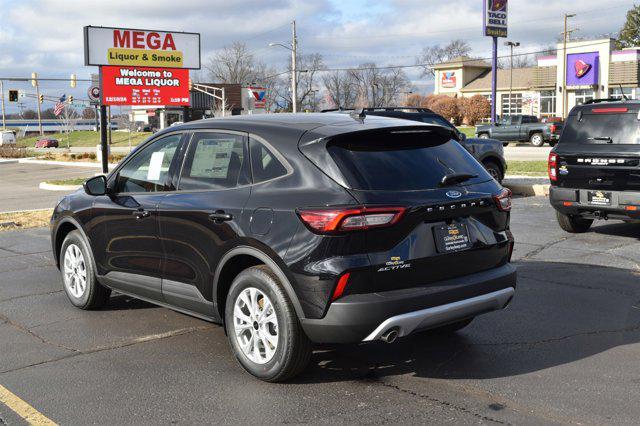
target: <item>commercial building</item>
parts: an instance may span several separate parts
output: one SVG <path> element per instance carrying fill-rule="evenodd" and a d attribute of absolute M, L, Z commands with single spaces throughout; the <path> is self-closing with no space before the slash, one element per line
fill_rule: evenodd
<path fill-rule="evenodd" d="M 629 98 L 640 98 L 640 47 L 615 51 L 613 39 L 599 39 L 597 40 L 568 42 L 565 57 L 562 43 L 558 43 L 555 55 L 537 57 L 537 66 L 517 69 L 499 69 L 497 75 L 497 97 L 496 110 L 499 115 L 527 114 L 542 117 L 563 117 L 563 72 L 566 63 L 566 91 L 567 113 L 575 105 L 581 104 L 590 99 L 609 98 L 622 98 L 623 94 Z M 434 66 L 435 78 L 434 93 L 462 97 L 468 97 L 479 94 L 491 100 L 491 65 L 487 62 L 466 57 L 460 57 Z"/>

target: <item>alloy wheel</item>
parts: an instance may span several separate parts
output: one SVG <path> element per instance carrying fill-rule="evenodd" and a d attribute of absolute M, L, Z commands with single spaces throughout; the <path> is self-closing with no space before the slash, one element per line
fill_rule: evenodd
<path fill-rule="evenodd" d="M 270 361 L 274 356 L 278 346 L 279 334 L 278 322 L 274 305 L 265 293 L 254 287 L 249 287 L 242 290 L 234 302 L 233 323 L 236 340 L 243 354 L 250 360 L 258 364 L 264 364 Z"/>
<path fill-rule="evenodd" d="M 87 272 L 85 260 L 81 250 L 76 244 L 70 244 L 67 248 L 64 255 L 64 284 L 70 294 L 77 298 L 81 298 L 85 293 L 87 286 Z"/>

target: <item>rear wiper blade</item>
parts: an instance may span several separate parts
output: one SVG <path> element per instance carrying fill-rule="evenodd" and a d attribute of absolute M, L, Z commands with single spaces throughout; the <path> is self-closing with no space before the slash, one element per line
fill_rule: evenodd
<path fill-rule="evenodd" d="M 464 182 L 471 179 L 478 177 L 478 175 L 466 173 L 454 173 L 452 174 L 448 174 L 443 177 L 440 182 L 440 186 L 449 186 Z"/>
<path fill-rule="evenodd" d="M 600 137 L 590 137 L 586 139 L 590 140 L 599 141 L 604 141 L 608 143 L 613 143 L 613 141 L 611 137 L 607 136 L 602 136 Z"/>

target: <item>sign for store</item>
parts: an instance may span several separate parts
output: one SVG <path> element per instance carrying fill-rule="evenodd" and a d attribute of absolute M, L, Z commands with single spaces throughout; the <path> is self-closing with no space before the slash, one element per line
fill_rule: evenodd
<path fill-rule="evenodd" d="M 451 71 L 452 72 L 442 72 L 441 81 L 441 87 L 446 88 L 455 88 L 456 86 L 456 77 L 455 72 Z"/>
<path fill-rule="evenodd" d="M 102 66 L 114 65 L 196 69 L 201 69 L 200 52 L 200 33 L 173 32 L 118 28 L 86 26 L 84 30 L 85 65 Z"/>
<path fill-rule="evenodd" d="M 484 0 L 483 27 L 485 36 L 498 37 L 507 37 L 508 23 L 508 0 Z"/>
<path fill-rule="evenodd" d="M 259 108 L 265 108 L 266 104 L 266 89 L 261 87 L 248 87 L 251 92 L 254 98 L 254 105 L 253 103 L 254 108 L 258 109 Z"/>
<path fill-rule="evenodd" d="M 584 53 L 567 54 L 567 64 L 566 68 L 567 72 L 566 77 L 566 84 L 569 86 L 590 86 L 598 84 L 599 52 L 586 52 Z"/>
<path fill-rule="evenodd" d="M 102 68 L 102 93 L 103 105 L 141 105 L 164 106 L 174 106 L 189 105 L 189 71 L 184 69 L 150 68 L 106 66 Z"/>

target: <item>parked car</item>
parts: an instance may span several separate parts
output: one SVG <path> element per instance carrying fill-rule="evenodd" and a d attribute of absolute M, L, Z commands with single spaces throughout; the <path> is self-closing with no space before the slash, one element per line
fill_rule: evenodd
<path fill-rule="evenodd" d="M 528 115 L 514 115 L 504 117 L 493 125 L 481 125 L 476 127 L 476 135 L 480 138 L 492 138 L 498 140 L 503 141 L 505 146 L 510 142 L 515 141 L 523 142 L 528 140 L 533 146 L 542 147 L 546 141 L 550 146 L 554 146 L 560 136 L 563 126 L 562 122 L 541 123 L 537 117 Z"/>
<path fill-rule="evenodd" d="M 595 219 L 616 219 L 626 221 L 640 221 L 640 181 L 637 176 L 640 169 L 640 127 L 638 121 L 640 110 L 640 101 L 594 100 L 573 108 L 566 121 L 565 128 L 557 145 L 549 155 L 550 201 L 556 212 L 558 222 L 563 230 L 574 233 L 587 232 Z"/>
<path fill-rule="evenodd" d="M 514 241 L 509 228 L 511 197 L 455 139 L 451 128 L 384 117 L 339 114 L 270 114 L 195 121 L 160 131 L 133 152 L 108 175 L 90 178 L 81 190 L 63 199 L 54 210 L 51 231 L 54 258 L 61 271 L 65 291 L 72 304 L 84 310 L 102 307 L 113 290 L 224 325 L 232 349 L 239 363 L 251 374 L 266 381 L 282 381 L 302 371 L 310 358 L 312 343 L 392 342 L 398 337 L 428 329 L 452 332 L 468 325 L 476 315 L 506 307 L 515 293 L 516 272 L 510 261 Z"/>
<path fill-rule="evenodd" d="M 0 131 L 0 146 L 15 146 L 16 142 L 15 132 L 8 130 L 3 130 L 5 131 Z"/>
<path fill-rule="evenodd" d="M 459 143 L 477 159 L 481 163 L 494 179 L 501 183 L 506 173 L 507 164 L 504 158 L 504 150 L 501 142 L 493 139 L 468 138 L 465 134 L 460 131 L 450 122 L 440 115 L 427 108 L 391 107 L 385 107 L 381 108 L 364 108 L 366 115 L 384 116 L 404 119 L 426 123 L 442 125 L 450 129 L 454 132 Z M 344 112 L 347 110 L 328 110 L 325 112 L 334 111 L 340 111 Z"/>
<path fill-rule="evenodd" d="M 37 140 L 35 144 L 35 148 L 58 148 L 59 144 L 58 140 L 54 138 L 48 138 L 44 137 Z"/>

